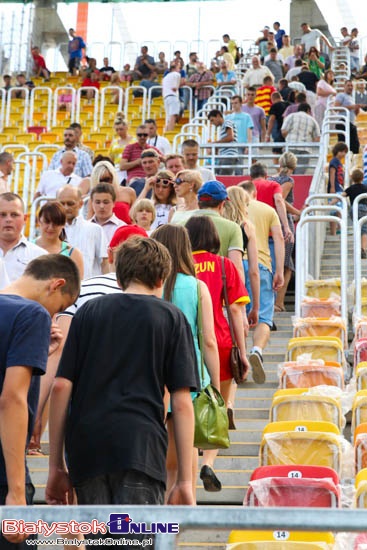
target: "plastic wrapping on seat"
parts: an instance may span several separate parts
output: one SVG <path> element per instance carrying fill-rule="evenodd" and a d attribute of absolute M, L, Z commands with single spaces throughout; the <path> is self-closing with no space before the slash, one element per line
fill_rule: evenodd
<path fill-rule="evenodd" d="M 363 423 L 367 423 L 367 390 L 361 390 L 356 393 L 353 403 L 352 408 L 352 434 L 358 425 Z"/>
<path fill-rule="evenodd" d="M 356 321 L 355 328 L 355 336 L 356 340 L 358 340 L 362 338 L 367 338 L 367 318 L 363 317 Z"/>
<path fill-rule="evenodd" d="M 336 337 L 340 339 L 344 346 L 347 346 L 347 336 L 346 325 L 344 321 L 341 317 L 334 316 L 329 318 L 316 318 L 312 317 L 300 318 L 293 318 L 294 336 L 295 338 L 302 337 Z"/>
<path fill-rule="evenodd" d="M 275 466 L 259 468 L 257 470 L 265 470 L 266 477 L 261 477 L 251 478 L 249 485 L 244 501 L 244 505 L 265 507 L 270 506 L 301 507 L 339 507 L 340 501 L 340 493 L 338 477 L 333 469 L 320 467 L 296 465 L 292 466 L 287 465 L 287 475 L 282 474 L 283 466 Z"/>
<path fill-rule="evenodd" d="M 354 344 L 354 364 L 355 366 L 362 362 L 367 362 L 367 338 L 362 338 L 360 339 L 355 341 Z"/>
<path fill-rule="evenodd" d="M 274 395 L 270 412 L 270 422 L 293 420 L 301 421 L 305 420 L 322 421 L 331 422 L 337 425 L 340 430 L 345 426 L 345 419 L 343 415 L 341 406 L 337 399 L 331 396 L 329 397 L 324 391 L 314 395 L 305 389 L 300 389 L 296 389 L 280 390 Z"/>
<path fill-rule="evenodd" d="M 341 302 L 340 297 L 336 296 L 328 299 L 320 299 L 307 296 L 302 299 L 301 305 L 301 317 L 308 318 L 312 317 L 317 318 L 326 318 L 334 316 L 341 316 Z"/>
<path fill-rule="evenodd" d="M 359 471 L 356 476 L 355 481 L 356 494 L 355 495 L 355 506 L 358 508 L 367 508 L 367 468 L 366 468 Z"/>
<path fill-rule="evenodd" d="M 341 282 L 340 278 L 331 278 L 333 279 L 316 280 L 312 280 L 306 281 L 305 286 L 305 291 L 307 296 L 316 298 L 321 299 L 327 299 L 340 296 L 341 290 Z"/>
<path fill-rule="evenodd" d="M 301 338 L 293 338 L 289 340 L 287 350 L 287 361 L 295 361 L 302 356 L 305 356 L 314 360 L 320 359 L 324 361 L 333 361 L 344 365 L 345 361 L 343 345 L 339 338 L 331 337 L 305 337 Z"/>
<path fill-rule="evenodd" d="M 354 440 L 355 462 L 355 467 L 356 473 L 363 469 L 367 467 L 367 423 L 361 423 L 355 428 L 354 435 Z"/>
<path fill-rule="evenodd" d="M 240 530 L 232 531 L 229 536 L 226 549 L 231 550 L 290 550 L 327 549 L 331 550 L 333 544 L 335 539 L 331 532 L 323 532 L 289 531 L 282 529 L 270 531 Z M 239 544 L 246 546 L 238 546 Z"/>
<path fill-rule="evenodd" d="M 321 466 L 326 466 L 335 470 L 339 475 L 341 471 L 342 453 L 342 447 L 340 433 L 339 429 L 333 424 L 328 422 L 314 422 L 310 421 L 298 422 L 277 422 L 269 423 L 264 429 L 260 449 L 260 466 L 282 464 L 297 464 Z"/>
<path fill-rule="evenodd" d="M 289 361 L 279 365 L 278 371 L 281 389 L 298 388 L 308 388 L 322 385 L 335 386 L 344 389 L 344 374 L 341 365 L 336 362 L 325 362 L 321 360 L 310 360 L 308 361 Z"/>
<path fill-rule="evenodd" d="M 367 390 L 367 362 L 361 362 L 359 363 L 358 363 L 355 369 L 356 375 L 356 387 L 357 391 L 363 390 Z"/>

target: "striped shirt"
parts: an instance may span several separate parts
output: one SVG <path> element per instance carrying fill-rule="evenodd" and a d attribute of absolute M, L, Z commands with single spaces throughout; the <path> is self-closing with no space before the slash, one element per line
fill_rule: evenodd
<path fill-rule="evenodd" d="M 89 176 L 91 173 L 93 168 L 91 158 L 88 153 L 76 146 L 72 151 L 77 155 L 77 162 L 74 170 L 75 174 L 83 178 Z M 63 154 L 68 151 L 64 148 L 61 148 L 54 154 L 49 165 L 48 170 L 55 170 L 61 168 L 61 159 Z"/>
<path fill-rule="evenodd" d="M 366 145 L 363 152 L 363 165 L 364 179 L 364 183 L 367 183 L 367 145 Z"/>
<path fill-rule="evenodd" d="M 109 273 L 104 275 L 83 280 L 79 296 L 75 303 L 60 314 L 73 317 L 81 306 L 90 300 L 96 298 L 106 295 L 116 293 L 122 293 L 121 288 L 118 286 L 115 273 Z"/>
<path fill-rule="evenodd" d="M 228 128 L 233 130 L 233 138 L 234 136 L 233 142 L 238 142 L 237 128 L 234 122 L 229 120 L 225 119 L 223 124 L 219 127 L 219 139 L 221 140 L 227 137 Z M 219 149 L 218 153 L 222 156 L 229 157 L 234 157 L 238 156 L 238 149 L 235 147 L 226 146 Z"/>

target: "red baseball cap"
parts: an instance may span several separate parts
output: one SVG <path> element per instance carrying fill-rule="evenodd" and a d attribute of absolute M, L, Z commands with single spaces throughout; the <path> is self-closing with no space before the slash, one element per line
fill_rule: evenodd
<path fill-rule="evenodd" d="M 112 249 L 116 247 L 127 240 L 131 236 L 137 235 L 145 237 L 149 237 L 148 236 L 147 232 L 142 228 L 136 225 L 126 225 L 118 228 L 115 232 L 110 242 L 109 247 Z"/>

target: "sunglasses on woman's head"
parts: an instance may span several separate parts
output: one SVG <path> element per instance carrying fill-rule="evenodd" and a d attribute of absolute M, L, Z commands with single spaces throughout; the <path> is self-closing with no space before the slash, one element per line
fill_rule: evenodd
<path fill-rule="evenodd" d="M 157 180 L 157 184 L 160 183 L 162 184 L 162 187 L 168 187 L 168 186 L 173 184 L 173 182 L 172 181 L 168 179 L 164 179 L 158 178 Z"/>

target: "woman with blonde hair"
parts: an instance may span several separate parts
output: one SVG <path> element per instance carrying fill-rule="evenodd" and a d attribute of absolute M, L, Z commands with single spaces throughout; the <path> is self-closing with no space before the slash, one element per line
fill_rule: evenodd
<path fill-rule="evenodd" d="M 152 192 L 152 199 L 156 213 L 156 218 L 151 228 L 152 230 L 167 223 L 170 211 L 176 203 L 176 196 L 174 188 L 174 183 L 175 177 L 173 173 L 165 169 L 159 171 L 156 175 L 146 178 L 144 186 L 138 198 L 141 199 L 146 198 L 150 191 Z"/>
<path fill-rule="evenodd" d="M 119 183 L 116 170 L 111 161 L 103 160 L 96 163 L 89 179 L 89 192 L 99 183 L 107 183 L 113 186 L 116 194 L 116 201 L 113 211 L 115 215 L 126 223 L 130 224 L 131 222 L 129 211 L 136 199 L 136 194 L 133 188 L 121 186 Z M 87 218 L 90 219 L 94 214 L 91 201 L 88 201 L 88 211 Z"/>
<path fill-rule="evenodd" d="M 282 154 L 279 160 L 279 170 L 277 176 L 267 178 L 270 180 L 278 182 L 282 188 L 282 194 L 286 207 L 288 223 L 291 232 L 295 235 L 294 221 L 293 216 L 300 217 L 301 211 L 294 207 L 294 196 L 293 191 L 294 185 L 294 181 L 291 175 L 297 167 L 297 158 L 292 152 L 287 152 Z M 284 285 L 277 293 L 274 309 L 275 312 L 286 312 L 284 303 L 285 297 L 290 280 L 295 269 L 293 260 L 294 238 L 293 242 L 285 241 L 284 279 Z"/>
<path fill-rule="evenodd" d="M 192 211 L 199 208 L 198 203 L 197 194 L 203 183 L 202 177 L 199 171 L 195 170 L 182 170 L 175 175 L 174 188 L 178 202 L 178 204 L 171 209 L 169 216 L 168 221 L 172 223 L 181 223 L 188 220 Z"/>
<path fill-rule="evenodd" d="M 151 226 L 155 220 L 156 216 L 155 208 L 153 203 L 150 199 L 144 198 L 136 201 L 130 210 L 130 215 L 132 222 L 142 228 L 150 235 L 151 231 Z"/>
<path fill-rule="evenodd" d="M 245 190 L 238 186 L 230 186 L 227 190 L 229 200 L 224 203 L 223 217 L 238 224 L 241 228 L 243 240 L 243 249 L 245 252 L 244 267 L 246 288 L 250 288 L 252 296 L 251 309 L 248 313 L 248 320 L 251 327 L 257 326 L 258 318 L 258 314 L 260 302 L 260 278 L 258 264 L 258 255 L 255 230 L 254 226 L 248 217 L 248 213 L 249 197 Z M 229 420 L 230 429 L 235 429 L 233 410 L 233 404 L 235 400 L 236 384 L 234 383 L 231 388 L 227 409 Z"/>

